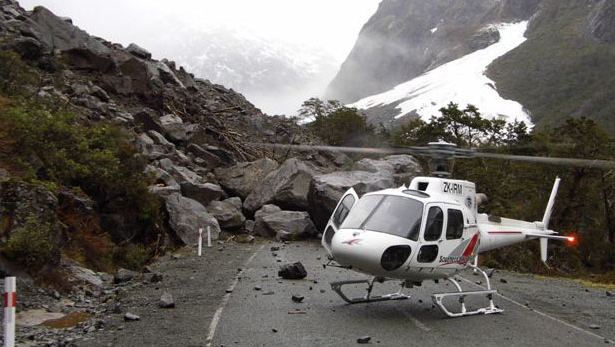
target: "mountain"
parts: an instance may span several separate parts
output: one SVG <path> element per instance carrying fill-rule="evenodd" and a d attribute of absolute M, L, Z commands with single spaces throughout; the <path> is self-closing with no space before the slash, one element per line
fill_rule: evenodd
<path fill-rule="evenodd" d="M 501 32 L 493 29 L 496 24 L 529 21 L 524 41 L 486 66 L 486 72 L 469 81 L 469 85 L 479 82 L 498 92 L 486 101 L 466 97 L 456 101 L 460 103 L 475 102 L 477 107 L 495 116 L 503 115 L 518 119 L 518 108 L 493 110 L 491 105 L 506 100 L 518 103 L 536 126 L 555 125 L 567 117 L 584 115 L 597 121 L 612 133 L 615 133 L 615 123 L 611 118 L 615 105 L 613 94 L 615 79 L 615 47 L 613 39 L 615 29 L 614 2 L 606 0 L 492 0 L 484 1 L 462 0 L 406 1 L 384 0 L 376 13 L 364 26 L 352 51 L 327 89 L 326 97 L 344 101 L 365 108 L 371 122 L 395 123 L 403 120 L 394 118 L 403 115 L 415 116 L 421 114 L 421 104 L 432 103 L 430 113 L 443 106 L 457 94 L 467 94 L 467 88 L 461 85 L 452 89 L 448 82 L 457 81 L 452 73 L 442 75 L 439 84 L 447 88 L 429 92 L 441 96 L 436 99 L 408 87 L 420 88 L 426 79 L 438 74 L 437 68 L 446 68 L 445 64 L 470 59 L 471 55 L 500 44 Z M 409 101 L 418 95 L 424 98 L 413 101 L 416 106 L 409 106 Z M 376 102 L 378 93 L 382 102 Z"/>
<path fill-rule="evenodd" d="M 162 33 L 154 39 L 144 42 L 145 47 L 164 56 L 173 57 L 178 63 L 194 73 L 198 77 L 205 78 L 238 91 L 245 95 L 267 113 L 292 115 L 309 96 L 320 95 L 326 84 L 335 74 L 337 67 L 335 59 L 323 50 L 285 42 L 262 38 L 244 29 L 217 26 L 208 28 L 177 27 L 172 31 Z"/>

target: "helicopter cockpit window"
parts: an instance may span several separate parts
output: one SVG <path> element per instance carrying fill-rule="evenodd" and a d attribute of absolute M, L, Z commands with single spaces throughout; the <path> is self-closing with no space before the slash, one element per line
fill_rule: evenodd
<path fill-rule="evenodd" d="M 407 238 L 416 233 L 415 231 L 419 229 L 421 224 L 423 207 L 423 203 L 414 199 L 397 196 L 388 195 L 372 195 L 361 198 L 340 228 L 364 229 L 381 232 Z"/>
<path fill-rule="evenodd" d="M 355 199 L 353 195 L 347 195 L 342 201 L 340 205 L 335 212 L 333 217 L 333 221 L 336 227 L 340 227 L 339 226 L 346 218 L 355 201 Z"/>
<path fill-rule="evenodd" d="M 443 224 L 444 217 L 442 209 L 436 206 L 430 208 L 428 214 L 427 219 L 424 236 L 425 241 L 435 241 L 439 240 L 442 234 Z"/>
<path fill-rule="evenodd" d="M 457 239 L 461 238 L 463 234 L 464 224 L 463 216 L 462 211 L 458 210 L 448 209 L 448 219 L 446 235 L 446 239 Z"/>

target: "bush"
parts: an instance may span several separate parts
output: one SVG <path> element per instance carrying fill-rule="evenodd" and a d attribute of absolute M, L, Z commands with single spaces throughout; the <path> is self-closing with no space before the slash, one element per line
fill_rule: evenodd
<path fill-rule="evenodd" d="M 13 106 L 0 108 L 0 138 L 8 137 L 12 138 L 12 147 L 0 149 L 0 162 L 12 162 L 24 179 L 48 186 L 67 187 L 80 189 L 97 202 L 100 209 L 110 206 L 111 212 L 123 214 L 130 221 L 136 224 L 138 241 L 145 241 L 156 236 L 149 231 L 159 222 L 159 202 L 148 190 L 148 186 L 153 182 L 153 177 L 143 172 L 146 164 L 129 141 L 130 135 L 124 130 L 114 125 L 104 123 L 91 125 L 81 124 L 71 112 L 64 110 L 51 111 L 33 103 L 21 102 Z"/>
<path fill-rule="evenodd" d="M 55 263 L 57 260 L 57 253 L 54 249 L 53 239 L 52 235 L 53 229 L 52 225 L 40 223 L 34 216 L 30 216 L 22 227 L 12 231 L 9 240 L 2 248 L 2 252 L 8 257 L 29 268 L 37 269 L 49 263 Z"/>
<path fill-rule="evenodd" d="M 377 137 L 374 128 L 367 123 L 366 118 L 360 115 L 357 109 L 344 106 L 338 101 L 331 100 L 326 103 L 316 98 L 311 98 L 303 103 L 302 107 L 299 111 L 301 120 L 314 119 L 307 127 L 317 136 L 330 145 L 360 146 L 365 145 L 372 144 Z"/>
<path fill-rule="evenodd" d="M 32 83 L 34 79 L 34 75 L 29 67 L 25 62 L 24 63 L 16 52 L 0 50 L 0 91 L 6 94 L 12 95 L 20 92 L 25 85 Z"/>
<path fill-rule="evenodd" d="M 139 245 L 133 244 L 128 244 L 120 248 L 115 252 L 114 261 L 118 266 L 122 267 L 136 271 L 141 271 L 146 264 L 150 257 L 149 253 L 147 249 Z"/>

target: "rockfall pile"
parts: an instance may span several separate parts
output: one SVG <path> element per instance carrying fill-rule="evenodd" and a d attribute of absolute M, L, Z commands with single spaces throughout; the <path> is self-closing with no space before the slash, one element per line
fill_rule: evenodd
<path fill-rule="evenodd" d="M 316 236 L 344 191 L 352 186 L 361 193 L 375 189 L 389 188 L 406 181 L 421 171 L 419 165 L 410 157 L 363 161 L 355 165 L 356 171 L 337 172 L 343 167 L 351 167 L 350 159 L 342 153 L 278 151 L 261 149 L 256 143 L 319 143 L 318 139 L 287 118 L 267 116 L 237 92 L 196 77 L 169 59 L 155 60 L 145 48 L 132 43 L 127 47 L 92 36 L 75 26 L 70 19 L 58 17 L 42 6 L 26 12 L 14 0 L 0 0 L 0 49 L 15 52 L 36 71 L 41 83 L 27 87 L 33 97 L 64 104 L 86 123 L 110 122 L 127 129 L 135 146 L 148 163 L 146 171 L 156 177 L 156 184 L 149 188 L 161 201 L 169 243 L 192 245 L 196 243 L 199 228 L 210 228 L 214 241 L 222 232 L 245 233 L 288 240 Z M 53 217 L 59 196 L 49 190 L 16 184 L 7 172 L 3 171 L 0 189 L 0 213 L 3 217 L 12 215 L 11 224 L 0 223 L 0 245 L 15 235 L 22 209 L 46 211 Z M 131 225 L 112 213 L 105 213 L 86 198 L 81 204 L 101 218 L 101 224 L 116 242 L 125 242 L 131 238 Z"/>

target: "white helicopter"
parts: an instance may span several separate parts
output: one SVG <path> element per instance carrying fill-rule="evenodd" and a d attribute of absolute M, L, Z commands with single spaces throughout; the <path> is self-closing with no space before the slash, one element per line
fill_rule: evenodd
<path fill-rule="evenodd" d="M 449 317 L 499 313 L 503 310 L 494 305 L 493 296 L 497 291 L 491 288 L 489 276 L 477 266 L 479 253 L 534 239 L 540 239 L 541 260 L 546 263 L 547 255 L 547 244 L 549 239 L 575 242 L 575 236 L 562 236 L 548 227 L 560 180 L 556 178 L 542 221 L 528 222 L 480 214 L 476 208 L 487 200 L 485 194 L 476 194 L 475 184 L 469 181 L 449 179 L 446 170 L 446 161 L 454 158 L 478 156 L 496 157 L 501 155 L 475 152 L 456 148 L 454 144 L 435 142 L 426 147 L 416 147 L 406 151 L 415 154 L 427 154 L 434 158 L 436 169 L 432 177 L 415 177 L 408 186 L 367 193 L 360 198 L 352 187 L 341 197 L 325 229 L 321 242 L 330 260 L 325 266 L 341 267 L 373 276 L 371 280 L 350 280 L 331 283 L 332 289 L 345 301 L 351 304 L 410 298 L 401 291 L 427 280 L 449 280 L 458 292 L 432 294 L 432 300 Z M 469 267 L 483 275 L 487 290 L 464 291 L 454 277 L 457 273 Z M 580 166 L 613 167 L 614 162 L 553 158 L 519 157 L 503 156 L 509 159 L 539 161 Z M 374 284 L 387 280 L 401 280 L 401 289 L 398 293 L 381 296 L 371 296 Z M 367 294 L 360 298 L 350 298 L 343 293 L 342 286 L 350 284 L 367 284 Z M 466 296 L 485 295 L 489 301 L 488 306 L 474 310 L 467 310 L 464 300 Z M 460 312 L 450 312 L 443 303 L 445 297 L 458 297 L 461 305 Z M 347 152 L 376 153 L 381 149 L 340 148 Z M 314 146 L 293 146 L 299 149 L 341 150 L 339 147 Z"/>

